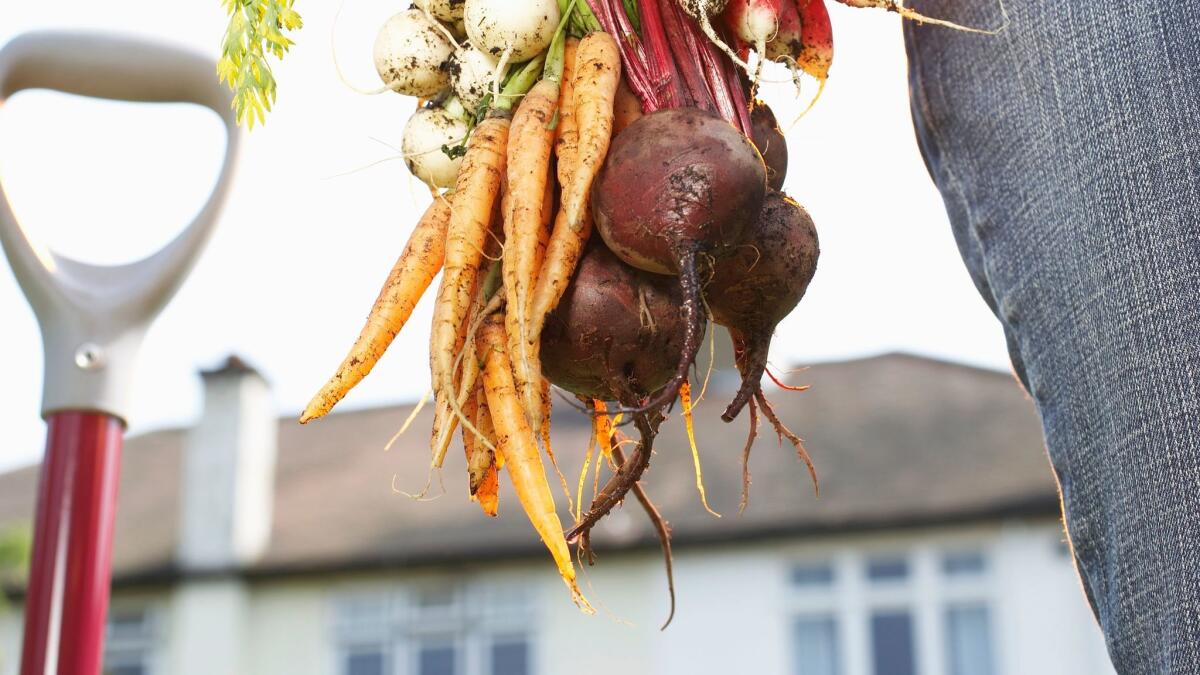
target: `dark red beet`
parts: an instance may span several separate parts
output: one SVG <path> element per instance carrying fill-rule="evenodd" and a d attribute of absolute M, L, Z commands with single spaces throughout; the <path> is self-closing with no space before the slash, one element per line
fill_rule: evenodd
<path fill-rule="evenodd" d="M 753 141 L 763 158 L 767 172 L 767 184 L 771 189 L 782 190 L 788 167 L 788 149 L 783 131 L 779 128 L 775 115 L 768 105 L 758 100 L 751 111 Z"/>
<path fill-rule="evenodd" d="M 743 379 L 741 389 L 722 417 L 727 421 L 734 419 L 747 401 L 759 391 L 761 378 L 765 370 L 768 351 L 775 327 L 798 303 L 803 296 L 815 272 L 819 255 L 819 244 L 814 223 L 803 207 L 780 192 L 771 191 L 765 200 L 758 221 L 746 231 L 743 243 L 714 264 L 712 276 L 704 291 L 714 322 L 729 328 L 739 352 L 739 366 Z"/>
<path fill-rule="evenodd" d="M 758 215 L 766 189 L 766 167 L 751 141 L 729 124 L 713 114 L 692 108 L 656 111 L 634 122 L 615 138 L 593 189 L 593 212 L 597 229 L 610 249 L 625 262 L 646 271 L 680 276 L 683 335 L 680 359 L 673 377 L 642 410 L 661 407 L 673 401 L 699 348 L 702 319 L 696 257 L 708 251 L 723 249 L 740 243 L 741 233 Z"/>
<path fill-rule="evenodd" d="M 684 330 L 679 286 L 671 278 L 642 272 L 623 263 L 600 242 L 594 242 L 581 259 L 572 280 L 559 304 L 547 317 L 541 340 L 541 360 L 543 373 L 550 382 L 577 395 L 606 401 L 621 400 L 627 392 L 644 399 L 669 381 L 676 368 L 675 355 L 681 353 Z"/>

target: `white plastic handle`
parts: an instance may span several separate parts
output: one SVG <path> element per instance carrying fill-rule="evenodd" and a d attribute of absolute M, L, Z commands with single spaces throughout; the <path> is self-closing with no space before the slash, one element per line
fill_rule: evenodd
<path fill-rule="evenodd" d="M 226 155 L 214 190 L 192 223 L 170 242 L 151 256 L 130 264 L 110 266 L 88 264 L 58 255 L 31 239 L 17 221 L 0 186 L 0 240 L 15 275 L 40 323 L 45 353 L 45 371 L 42 416 L 65 410 L 96 410 L 127 421 L 130 388 L 136 357 L 147 328 L 180 286 L 212 232 L 231 180 L 240 135 L 230 105 L 231 95 L 218 81 L 213 60 L 163 44 L 106 35 L 69 32 L 37 32 L 21 35 L 0 49 L 0 105 L 17 90 L 43 88 L 92 97 L 141 102 L 189 102 L 209 107 L 221 116 L 227 131 Z"/>

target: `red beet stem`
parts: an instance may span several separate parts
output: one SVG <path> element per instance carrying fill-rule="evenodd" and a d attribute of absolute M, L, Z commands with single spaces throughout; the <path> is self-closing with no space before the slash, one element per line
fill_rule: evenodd
<path fill-rule="evenodd" d="M 675 62 L 672 57 L 657 0 L 639 0 L 639 14 L 641 19 L 642 39 L 646 49 L 648 70 L 651 83 L 657 96 L 657 105 L 651 106 L 649 102 L 643 99 L 643 111 L 647 114 L 657 109 L 686 107 L 691 103 L 690 98 L 681 86 Z"/>
<path fill-rule="evenodd" d="M 694 22 L 684 11 L 677 0 L 659 0 L 661 12 L 668 41 L 677 65 L 695 106 L 707 111 L 720 113 L 710 81 L 697 58 L 697 54 L 701 53 L 702 44 L 708 41 L 702 36 L 699 43 L 695 40 L 694 29 Z"/>

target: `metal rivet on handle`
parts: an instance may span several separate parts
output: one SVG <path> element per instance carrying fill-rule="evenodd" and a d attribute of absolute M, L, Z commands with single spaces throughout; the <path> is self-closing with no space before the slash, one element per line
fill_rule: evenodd
<path fill-rule="evenodd" d="M 103 350 L 99 346 L 92 343 L 84 343 L 78 347 L 75 353 L 75 362 L 78 367 L 83 370 L 96 370 L 104 366 L 104 359 Z"/>

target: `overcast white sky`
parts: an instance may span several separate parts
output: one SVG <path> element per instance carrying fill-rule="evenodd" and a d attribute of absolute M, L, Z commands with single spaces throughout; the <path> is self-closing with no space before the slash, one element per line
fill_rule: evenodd
<path fill-rule="evenodd" d="M 237 352 L 262 370 L 275 386 L 280 414 L 294 415 L 340 360 L 429 196 L 397 160 L 341 177 L 334 176 L 394 154 L 371 136 L 396 145 L 414 100 L 391 94 L 367 98 L 340 84 L 330 59 L 330 29 L 337 2 L 300 0 L 297 7 L 307 21 L 293 52 L 278 69 L 279 101 L 265 128 L 249 133 L 222 224 L 194 273 L 149 334 L 139 367 L 131 425 L 134 432 L 191 421 L 200 408 L 198 369 L 215 365 L 228 353 Z M 909 117 L 903 47 L 895 15 L 831 6 L 838 44 L 832 78 L 818 107 L 789 132 L 791 160 L 786 190 L 809 208 L 818 226 L 823 250 L 817 276 L 800 308 L 781 325 L 772 355 L 776 364 L 808 362 L 903 350 L 995 368 L 1008 368 L 1000 329 L 971 284 L 954 245 L 940 199 L 920 160 Z M 131 106 L 32 91 L 16 95 L 0 111 L 0 178 L 19 218 L 58 251 L 88 260 L 114 262 L 139 258 L 170 238 L 204 201 L 221 161 L 223 131 L 215 116 L 189 106 Z M 0 2 L 0 44 L 24 31 L 49 28 L 97 29 L 153 37 L 216 55 L 225 19 L 218 0 L 163 3 L 159 0 L 63 0 L 54 3 Z M 42 453 L 44 426 L 39 418 L 42 360 L 38 327 L 5 263 L 0 263 L 0 418 L 4 425 L 0 470 L 32 462 Z M 367 406 L 416 398 L 428 387 L 427 345 L 430 304 L 426 301 L 375 372 L 342 406 Z M 359 86 L 377 86 L 369 52 L 375 29 L 408 3 L 349 2 L 336 32 L 342 67 Z M 791 120 L 802 107 L 786 84 L 768 86 L 768 98 L 782 120 Z"/>

